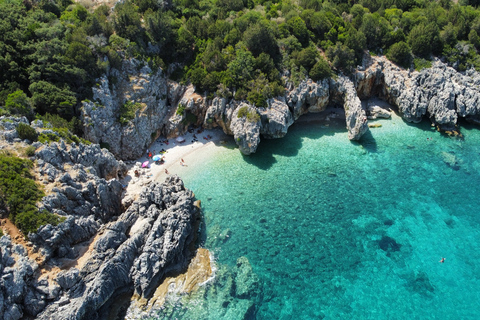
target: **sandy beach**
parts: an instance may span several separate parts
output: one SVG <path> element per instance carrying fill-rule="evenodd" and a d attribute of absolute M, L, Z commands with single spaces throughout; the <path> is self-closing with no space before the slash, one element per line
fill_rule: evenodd
<path fill-rule="evenodd" d="M 220 129 L 204 130 L 200 133 L 197 129 L 192 132 L 188 132 L 182 136 L 186 141 L 180 142 L 175 138 L 168 139 L 160 136 L 150 147 L 148 151 L 140 158 L 135 161 L 127 162 L 129 169 L 126 177 L 121 181 L 125 188 L 124 201 L 130 201 L 136 199 L 142 188 L 153 181 L 162 181 L 169 175 L 177 174 L 181 177 L 182 167 L 185 167 L 194 162 L 199 153 L 209 152 L 210 148 L 215 148 L 233 141 L 233 137 L 227 135 Z M 161 165 L 148 158 L 148 152 L 151 152 L 152 156 L 160 155 L 164 161 Z M 142 168 L 142 164 L 148 160 L 149 163 L 148 167 Z M 135 176 L 135 170 L 139 172 L 139 176 Z"/>

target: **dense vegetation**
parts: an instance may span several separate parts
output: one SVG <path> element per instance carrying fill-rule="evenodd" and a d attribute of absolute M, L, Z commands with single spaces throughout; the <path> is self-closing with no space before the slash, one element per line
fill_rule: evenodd
<path fill-rule="evenodd" d="M 44 195 L 42 191 L 35 182 L 30 172 L 33 164 L 31 161 L 18 158 L 10 155 L 0 154 L 0 207 L 9 213 L 9 217 L 15 224 L 20 229 L 26 234 L 29 232 L 35 232 L 41 225 L 50 224 L 56 225 L 61 221 L 60 217 L 46 211 L 39 211 L 35 205 Z"/>
<path fill-rule="evenodd" d="M 376 54 L 383 54 L 396 63 L 407 68 L 413 64 L 419 68 L 428 65 L 433 56 L 439 56 L 458 70 L 480 66 L 480 60 L 477 50 L 480 46 L 480 13 L 478 0 L 461 0 L 456 3 L 449 0 L 430 1 L 424 0 L 334 0 L 330 1 L 314 0 L 174 0 L 168 1 L 146 0 L 126 0 L 116 5 L 113 11 L 105 5 L 93 7 L 86 2 L 87 8 L 70 0 L 0 0 L 0 70 L 0 97 L 1 113 L 21 114 L 32 118 L 34 114 L 58 114 L 69 120 L 78 115 L 79 101 L 89 97 L 96 78 L 111 67 L 119 67 L 123 58 L 136 57 L 145 60 L 153 67 L 177 66 L 170 69 L 173 78 L 193 83 L 199 93 L 247 100 L 259 107 L 264 107 L 266 98 L 283 94 L 285 84 L 281 76 L 287 76 L 295 83 L 308 76 L 317 81 L 330 76 L 333 70 L 347 72 L 362 62 L 362 56 L 366 49 Z M 134 108 L 128 105 L 119 120 L 128 121 Z"/>

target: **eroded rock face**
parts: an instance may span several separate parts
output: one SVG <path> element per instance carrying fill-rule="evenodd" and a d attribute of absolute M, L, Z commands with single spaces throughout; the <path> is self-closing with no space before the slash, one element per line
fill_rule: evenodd
<path fill-rule="evenodd" d="M 121 204 L 122 186 L 119 181 L 127 171 L 126 165 L 121 161 L 117 161 L 110 152 L 95 145 L 74 144 L 67 146 L 62 141 L 38 148 L 35 154 L 36 162 L 36 170 L 44 183 L 56 183 L 49 194 L 42 199 L 42 208 L 66 218 L 64 222 L 57 226 L 47 225 L 43 226 L 34 234 L 30 234 L 30 239 L 39 249 L 46 259 L 55 256 L 59 258 L 74 258 L 78 253 L 71 249 L 73 245 L 89 239 L 97 232 L 100 226 L 121 213 L 122 209 Z"/>
<path fill-rule="evenodd" d="M 336 81 L 332 79 L 332 83 L 331 87 L 336 91 L 343 101 L 346 118 L 346 123 L 348 131 L 348 138 L 351 140 L 359 140 L 364 133 L 368 130 L 367 118 L 365 110 L 362 107 L 361 101 L 357 95 L 353 82 L 347 77 L 340 75 Z"/>
<path fill-rule="evenodd" d="M 247 104 L 240 104 L 234 112 L 231 124 L 231 129 L 233 133 L 235 141 L 239 147 L 239 149 L 243 154 L 248 155 L 255 152 L 257 148 L 260 141 L 260 136 L 261 118 L 258 113 L 257 109 Z M 238 114 L 243 112 L 245 115 Z"/>
<path fill-rule="evenodd" d="M 74 280 L 70 282 L 71 275 L 59 274 L 58 281 L 64 290 L 62 296 L 58 297 L 57 303 L 50 304 L 42 313 L 38 315 L 38 319 L 99 319 L 103 317 L 101 308 L 106 306 L 121 293 L 134 291 L 141 297 L 149 297 L 167 272 L 184 268 L 189 261 L 190 255 L 189 247 L 195 238 L 194 226 L 199 213 L 195 206 L 193 193 L 185 188 L 182 181 L 176 176 L 171 176 L 163 183 L 154 183 L 143 190 L 140 196 L 117 220 L 106 225 L 94 246 L 92 256 L 78 274 L 73 276 Z"/>
<path fill-rule="evenodd" d="M 44 292 L 40 292 L 29 286 L 28 282 L 38 267 L 36 262 L 28 258 L 26 250 L 23 246 L 14 244 L 11 240 L 9 236 L 2 236 L 0 240 L 0 318 L 5 319 L 17 320 L 27 315 L 34 316 L 35 314 L 32 304 L 36 304 L 34 299 L 29 299 L 30 295 L 27 293 L 37 294 L 41 296 L 41 302 L 45 305 L 43 300 L 47 298 Z"/>
<path fill-rule="evenodd" d="M 288 129 L 294 122 L 293 116 L 292 115 L 287 104 L 283 98 L 273 98 L 268 101 L 268 108 L 263 108 L 259 109 L 260 114 L 262 122 L 261 131 L 262 136 L 269 139 L 278 138 L 284 137 L 287 133 Z"/>
<path fill-rule="evenodd" d="M 297 120 L 300 116 L 309 112 L 320 112 L 325 110 L 329 102 L 329 88 L 330 84 L 329 79 L 325 79 L 317 83 L 310 79 L 308 79 L 301 82 L 298 87 L 295 88 L 287 94 L 286 100 L 288 105 L 292 109 L 294 119 Z"/>
<path fill-rule="evenodd" d="M 156 137 L 163 121 L 172 112 L 167 106 L 167 81 L 161 68 L 154 72 L 146 65 L 136 59 L 124 60 L 120 71 L 113 69 L 109 78 L 105 75 L 100 78 L 98 86 L 93 88 L 93 101 L 84 101 L 82 109 L 82 119 L 84 123 L 85 138 L 95 143 L 108 145 L 111 152 L 121 159 L 134 159 L 140 157 L 145 149 L 150 145 L 152 139 Z M 121 107 L 128 102 L 133 104 L 137 103 L 138 109 L 135 113 L 134 119 L 123 124 L 119 123 Z"/>
<path fill-rule="evenodd" d="M 463 117 L 472 122 L 478 122 L 480 111 L 479 107 L 480 97 L 480 74 L 472 69 L 462 74 L 444 64 L 440 61 L 435 61 L 431 68 L 424 69 L 420 72 L 404 70 L 382 57 L 375 57 L 370 67 L 364 71 L 357 71 L 355 75 L 357 92 L 361 96 L 369 97 L 369 93 L 376 93 L 398 108 L 405 120 L 411 122 L 419 122 L 427 115 L 433 123 L 443 130 L 455 130 L 458 117 Z"/>

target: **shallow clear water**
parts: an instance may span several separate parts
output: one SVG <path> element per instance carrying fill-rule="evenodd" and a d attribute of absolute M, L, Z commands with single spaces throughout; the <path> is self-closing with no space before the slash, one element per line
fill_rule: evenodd
<path fill-rule="evenodd" d="M 428 123 L 410 125 L 395 116 L 393 119 L 376 121 L 383 127 L 372 128 L 360 143 L 349 142 L 343 122 L 331 123 L 312 122 L 293 125 L 284 139 L 262 141 L 256 154 L 244 158 L 237 149 L 220 148 L 215 155 L 203 158 L 200 166 L 190 166 L 182 178 L 201 200 L 205 218 L 206 238 L 204 245 L 213 252 L 219 265 L 234 267 L 239 257 L 246 256 L 261 283 L 261 294 L 255 301 L 256 319 L 480 319 L 480 146 L 480 130 L 462 126 L 463 140 L 442 135 L 431 128 Z M 197 318 L 216 319 L 214 306 Z M 223 318 L 241 319 L 244 315 L 231 313 Z M 212 286 L 222 286 L 220 277 Z M 183 319 L 193 317 L 182 311 Z M 199 299 L 211 299 L 206 294 Z M 445 263 L 438 262 L 444 256 Z"/>

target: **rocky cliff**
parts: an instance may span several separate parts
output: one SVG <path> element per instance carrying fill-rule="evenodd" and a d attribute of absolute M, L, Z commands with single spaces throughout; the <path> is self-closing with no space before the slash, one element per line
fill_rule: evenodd
<path fill-rule="evenodd" d="M 370 66 L 364 71 L 357 71 L 354 75 L 358 96 L 365 98 L 377 95 L 397 107 L 404 119 L 410 122 L 419 122 L 426 116 L 442 130 L 456 130 L 458 118 L 464 118 L 469 121 L 479 123 L 480 111 L 478 104 L 480 100 L 480 74 L 472 69 L 462 74 L 438 60 L 434 61 L 431 68 L 424 69 L 420 72 L 401 69 L 383 57 L 375 57 L 370 60 Z"/>
<path fill-rule="evenodd" d="M 112 153 L 123 159 L 134 159 L 140 157 L 144 151 L 159 134 L 166 120 L 175 111 L 168 108 L 167 101 L 167 81 L 161 69 L 154 71 L 142 62 L 134 59 L 123 61 L 121 70 L 112 69 L 109 75 L 102 76 L 98 81 L 97 86 L 93 87 L 93 101 L 84 101 L 81 114 L 84 125 L 85 138 L 90 141 L 107 146 Z"/>
<path fill-rule="evenodd" d="M 131 159 L 140 156 L 155 137 L 161 134 L 168 137 L 183 134 L 191 124 L 208 128 L 220 127 L 226 134 L 233 135 L 242 153 L 247 154 L 255 152 L 262 138 L 281 138 L 287 133 L 288 127 L 303 114 L 323 112 L 329 105 L 343 106 L 349 139 L 358 140 L 368 130 L 367 117 L 373 113 L 388 116 L 383 110 L 365 110 L 360 101 L 375 96 L 384 99 L 396 106 L 404 119 L 411 122 L 418 122 L 427 117 L 442 130 L 454 130 L 459 116 L 473 122 L 480 122 L 480 112 L 477 102 L 480 98 L 480 74 L 472 70 L 460 73 L 438 61 L 434 62 L 433 66 L 420 72 L 404 70 L 382 57 L 367 57 L 367 67 L 362 71 L 355 71 L 351 77 L 340 75 L 334 79 L 327 79 L 317 82 L 307 79 L 294 86 L 288 80 L 285 96 L 268 100 L 266 108 L 258 108 L 245 102 L 217 97 L 211 100 L 196 93 L 194 87 L 181 85 L 166 79 L 161 70 L 154 72 L 136 60 L 125 61 L 122 72 L 112 71 L 113 76 L 100 78 L 98 87 L 93 88 L 95 102 L 84 102 L 83 116 L 87 138 L 98 143 L 106 143 L 118 158 Z M 128 101 L 138 102 L 142 107 L 137 110 L 134 119 L 123 125 L 117 122 L 121 106 Z M 238 110 L 245 105 L 260 116 L 260 121 L 246 121 L 238 116 Z M 110 83 L 112 78 L 118 79 L 116 84 Z"/>

